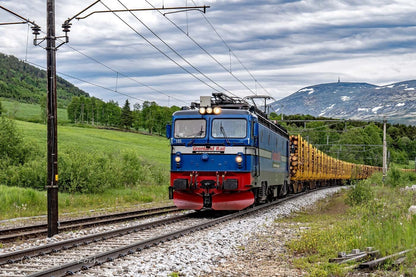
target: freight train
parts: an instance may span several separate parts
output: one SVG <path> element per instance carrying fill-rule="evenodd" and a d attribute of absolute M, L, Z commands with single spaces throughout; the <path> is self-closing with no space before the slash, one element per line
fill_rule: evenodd
<path fill-rule="evenodd" d="M 275 200 L 286 195 L 321 186 L 344 183 L 350 180 L 366 178 L 381 168 L 349 163 L 334 159 L 316 149 L 300 136 L 290 136 L 284 128 L 268 119 L 266 113 L 244 99 L 230 97 L 222 93 L 213 93 L 213 96 L 202 96 L 199 103 L 192 103 L 191 107 L 175 112 L 172 116 L 172 123 L 167 125 L 166 135 L 170 139 L 171 149 L 171 168 L 169 196 L 178 208 L 197 210 L 207 209 L 218 210 L 240 210 L 256 204 Z"/>

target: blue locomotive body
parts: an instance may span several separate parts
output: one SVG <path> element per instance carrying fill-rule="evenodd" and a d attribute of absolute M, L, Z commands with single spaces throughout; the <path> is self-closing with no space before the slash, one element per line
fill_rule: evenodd
<path fill-rule="evenodd" d="M 178 208 L 199 210 L 204 208 L 218 210 L 240 210 L 259 202 L 263 202 L 287 193 L 289 181 L 288 154 L 289 146 L 288 134 L 284 129 L 268 120 L 258 110 L 251 108 L 244 102 L 224 101 L 223 95 L 216 95 L 212 101 L 204 106 L 199 105 L 199 109 L 183 110 L 173 113 L 171 126 L 167 130 L 167 135 L 171 140 L 171 175 L 170 196 Z"/>

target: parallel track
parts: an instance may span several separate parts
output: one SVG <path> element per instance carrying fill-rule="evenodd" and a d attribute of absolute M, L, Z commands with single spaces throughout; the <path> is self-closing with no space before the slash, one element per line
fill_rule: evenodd
<path fill-rule="evenodd" d="M 202 223 L 191 224 L 187 223 L 185 228 L 176 229 L 182 225 L 180 221 L 185 220 L 190 220 L 192 215 L 184 215 L 166 219 L 151 223 L 126 228 L 86 237 L 25 250 L 0 256 L 0 276 L 9 276 L 13 274 L 20 276 L 16 273 L 12 273 L 15 266 L 19 272 L 25 271 L 32 274 L 31 276 L 63 276 L 87 269 L 100 264 L 155 246 L 166 241 L 172 240 L 199 230 L 204 229 L 235 218 L 247 215 L 272 206 L 280 204 L 294 198 L 304 195 L 304 192 L 299 194 L 292 195 L 274 202 L 230 214 L 212 219 L 203 218 Z M 104 243 L 112 245 L 109 249 L 103 250 L 84 256 L 78 254 L 76 259 L 69 263 L 64 263 L 69 260 L 64 254 L 68 249 L 75 250 L 75 254 L 82 245 L 91 245 L 104 241 Z M 124 241 L 128 240 L 126 236 L 131 233 L 168 224 L 174 224 L 175 230 L 166 233 L 166 230 L 157 232 L 152 230 L 150 237 L 135 239 L 126 244 L 111 241 L 111 238 L 120 237 L 119 241 Z M 36 263 L 43 264 L 53 264 L 60 263 L 57 267 L 46 269 L 41 267 L 34 269 L 32 264 L 29 269 L 25 269 L 25 264 L 29 264 L 33 258 Z M 64 262 L 58 262 L 56 257 L 52 262 L 48 261 L 47 255 L 52 255 L 57 252 L 61 253 L 60 256 L 64 256 Z"/>
<path fill-rule="evenodd" d="M 64 221 L 59 222 L 59 232 L 79 229 L 101 225 L 109 224 L 137 219 L 180 211 L 174 206 L 166 206 L 163 207 L 140 210 L 118 213 L 89 217 L 75 219 Z M 26 238 L 43 236 L 47 234 L 47 224 L 40 224 L 0 230 L 0 243 L 8 242 Z"/>

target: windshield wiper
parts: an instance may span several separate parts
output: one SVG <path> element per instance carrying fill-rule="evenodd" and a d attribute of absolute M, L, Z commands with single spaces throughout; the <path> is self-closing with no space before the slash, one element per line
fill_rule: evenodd
<path fill-rule="evenodd" d="M 203 126 L 201 126 L 201 130 L 197 133 L 195 134 L 191 140 L 187 145 L 187 146 L 191 146 L 194 142 L 196 138 L 201 137 L 204 133 Z"/>
<path fill-rule="evenodd" d="M 225 139 L 227 144 L 231 145 L 230 141 L 229 140 L 227 135 L 226 134 L 225 130 L 222 125 L 222 122 L 220 125 L 220 131 L 223 135 L 223 136 Z"/>

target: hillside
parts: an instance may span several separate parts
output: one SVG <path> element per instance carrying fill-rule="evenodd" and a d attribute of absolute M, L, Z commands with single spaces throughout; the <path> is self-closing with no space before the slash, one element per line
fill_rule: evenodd
<path fill-rule="evenodd" d="M 0 97 L 16 100 L 20 102 L 31 103 L 40 103 L 42 97 L 46 96 L 47 87 L 46 72 L 24 62 L 19 60 L 15 57 L 6 55 L 0 53 Z M 70 103 L 72 96 L 85 96 L 89 97 L 89 94 L 79 89 L 65 80 L 57 76 L 57 99 L 59 107 L 65 107 Z"/>
<path fill-rule="evenodd" d="M 272 107 L 275 112 L 291 115 L 296 114 L 307 114 L 315 116 L 364 120 L 381 120 L 385 115 L 390 123 L 396 123 L 416 125 L 416 80 L 411 80 L 392 84 L 385 86 L 378 86 L 366 83 L 354 83 L 342 82 L 322 84 L 306 87 L 283 99 L 272 103 Z"/>

